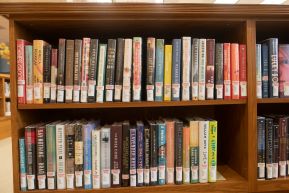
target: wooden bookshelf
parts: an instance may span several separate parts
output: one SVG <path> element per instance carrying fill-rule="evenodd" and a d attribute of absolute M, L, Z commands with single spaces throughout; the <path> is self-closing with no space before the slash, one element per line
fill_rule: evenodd
<path fill-rule="evenodd" d="M 287 113 L 289 99 L 256 99 L 256 90 L 255 45 L 258 41 L 274 36 L 280 37 L 282 42 L 289 42 L 289 6 L 261 5 L 224 5 L 202 4 L 147 4 L 67 3 L 1 3 L 0 8 L 0 14 L 6 15 L 10 22 L 11 76 L 11 92 L 13 165 L 14 187 L 14 193 L 20 192 L 19 181 L 19 165 L 18 138 L 23 135 L 23 126 L 44 120 L 59 119 L 64 119 L 84 117 L 88 118 L 95 117 L 106 120 L 119 119 L 155 117 L 167 115 L 177 116 L 205 115 L 218 120 L 218 162 L 224 166 L 217 167 L 226 180 L 215 183 L 182 185 L 174 185 L 134 188 L 124 188 L 101 190 L 61 190 L 30 191 L 34 192 L 58 193 L 75 192 L 132 192 L 136 191 L 145 192 L 229 192 L 233 193 L 244 192 L 289 191 L 288 180 L 257 181 L 257 112 L 266 113 L 273 109 Z M 62 37 L 66 38 L 97 37 L 103 40 L 110 38 L 140 36 L 144 37 L 151 36 L 169 39 L 185 36 L 215 38 L 217 42 L 235 42 L 247 44 L 248 100 L 223 100 L 176 102 L 155 102 L 68 104 L 17 105 L 16 58 L 15 40 L 19 38 L 30 40 L 41 38 L 56 46 L 58 38 Z"/>
<path fill-rule="evenodd" d="M 5 82 L 10 82 L 10 75 L 8 74 L 0 74 L 0 117 L 6 116 L 5 115 L 6 107 L 6 103 L 4 103 L 8 100 L 6 99 L 10 99 L 10 96 L 5 96 Z"/>

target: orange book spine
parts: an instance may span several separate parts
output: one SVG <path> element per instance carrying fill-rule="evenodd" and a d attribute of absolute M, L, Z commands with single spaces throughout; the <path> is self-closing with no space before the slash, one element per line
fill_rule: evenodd
<path fill-rule="evenodd" d="M 186 184 L 190 183 L 190 128 L 189 126 L 185 126 L 184 128 L 183 126 L 183 183 Z"/>
<path fill-rule="evenodd" d="M 224 43 L 224 59 L 223 57 L 224 63 L 224 99 L 231 99 L 231 75 L 230 71 L 231 65 L 231 59 L 230 57 L 231 47 L 230 43 Z"/>
<path fill-rule="evenodd" d="M 239 71 L 240 77 L 239 75 L 240 81 L 240 98 L 245 99 L 243 98 L 247 98 L 247 66 L 246 49 L 246 45 L 244 44 L 240 44 L 239 47 Z"/>
<path fill-rule="evenodd" d="M 166 135 L 167 146 L 166 153 L 167 160 L 166 183 L 169 184 L 174 184 L 174 159 L 175 161 L 174 154 L 174 142 L 175 144 L 174 137 L 175 139 L 174 134 L 175 133 L 174 128 L 175 122 L 171 120 L 167 120 L 166 123 L 166 130 L 167 128 Z"/>
<path fill-rule="evenodd" d="M 239 44 L 234 43 L 232 44 L 231 45 L 231 79 L 232 77 L 231 84 L 231 93 L 232 99 L 239 99 Z"/>

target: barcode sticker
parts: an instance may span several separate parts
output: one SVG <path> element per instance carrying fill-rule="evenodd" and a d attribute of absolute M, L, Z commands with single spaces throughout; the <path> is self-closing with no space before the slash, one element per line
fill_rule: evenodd
<path fill-rule="evenodd" d="M 32 103 L 33 99 L 33 86 L 27 86 L 26 89 L 26 97 L 27 103 Z"/>
<path fill-rule="evenodd" d="M 83 185 L 83 180 L 82 182 L 83 176 L 83 172 L 81 171 L 75 171 L 76 185 L 76 187 L 82 187 Z"/>
<path fill-rule="evenodd" d="M 93 178 L 92 176 L 93 180 L 93 189 L 99 189 L 100 187 L 100 175 L 96 174 L 93 174 Z"/>
<path fill-rule="evenodd" d="M 27 188 L 26 174 L 27 173 L 22 173 L 20 177 L 20 184 L 21 190 L 23 188 Z"/>
<path fill-rule="evenodd" d="M 279 84 L 277 83 L 273 83 L 273 97 L 278 97 L 279 95 Z"/>
<path fill-rule="evenodd" d="M 73 86 L 65 86 L 65 95 L 66 93 L 65 100 L 68 101 L 72 101 L 73 97 Z"/>
<path fill-rule="evenodd" d="M 178 182 L 182 182 L 182 176 L 183 168 L 181 167 L 176 167 L 176 181 Z"/>
<path fill-rule="evenodd" d="M 136 177 L 137 179 L 136 174 L 130 174 L 130 185 L 131 187 L 135 187 L 136 185 Z"/>
<path fill-rule="evenodd" d="M 172 84 L 172 97 L 175 98 L 179 98 L 180 96 L 180 84 Z"/>
<path fill-rule="evenodd" d="M 169 184 L 173 184 L 174 182 L 174 168 L 167 168 L 167 183 Z"/>
<path fill-rule="evenodd" d="M 239 96 L 239 81 L 232 81 L 233 91 L 233 96 Z"/>
<path fill-rule="evenodd" d="M 87 92 L 87 86 L 81 86 L 81 91 L 80 96 L 81 94 L 80 98 L 80 102 L 85 103 L 87 102 L 87 95 L 88 97 Z"/>
<path fill-rule="evenodd" d="M 122 96 L 123 94 L 122 98 L 122 101 L 125 102 L 130 102 L 130 86 L 123 86 L 123 91 Z"/>
<path fill-rule="evenodd" d="M 231 95 L 231 84 L 230 80 L 225 80 L 224 83 L 224 88 L 225 86 L 224 91 L 224 96 L 226 97 L 230 97 Z"/>
<path fill-rule="evenodd" d="M 186 183 L 190 183 L 190 168 L 183 168 L 183 178 L 184 176 L 183 182 Z"/>
<path fill-rule="evenodd" d="M 18 94 L 17 96 L 20 97 L 24 97 L 24 85 L 18 85 L 18 90 L 17 88 Z"/>
<path fill-rule="evenodd" d="M 51 99 L 52 101 L 56 101 L 56 92 L 57 88 L 56 90 L 56 84 L 51 84 Z"/>
<path fill-rule="evenodd" d="M 104 98 L 104 86 L 97 86 L 97 94 L 96 98 L 97 96 L 96 101 L 99 102 L 103 102 Z"/>
<path fill-rule="evenodd" d="M 50 97 L 50 83 L 45 83 L 44 82 L 43 87 L 44 85 L 43 92 L 44 97 L 42 98 L 49 99 Z"/>
<path fill-rule="evenodd" d="M 286 161 L 279 161 L 280 171 L 279 170 L 280 176 L 286 176 Z"/>
<path fill-rule="evenodd" d="M 41 88 L 39 84 L 37 83 L 35 83 L 34 86 L 34 99 L 36 99 L 37 100 L 42 98 L 41 95 Z"/>
<path fill-rule="evenodd" d="M 240 84 L 241 94 L 240 92 L 241 97 L 246 97 L 247 95 L 247 82 L 245 81 L 241 81 Z"/>
<path fill-rule="evenodd" d="M 89 80 L 88 83 L 88 95 L 89 97 L 94 96 L 95 96 L 95 91 L 96 81 L 94 80 Z"/>
<path fill-rule="evenodd" d="M 156 95 L 155 93 L 156 97 L 162 97 L 163 93 L 163 82 L 156 82 Z"/>
<path fill-rule="evenodd" d="M 46 189 L 46 175 L 39 175 L 37 176 L 38 182 L 38 189 Z"/>
<path fill-rule="evenodd" d="M 150 182 L 150 170 L 148 169 L 144 169 L 144 182 L 145 184 L 149 184 Z"/>
<path fill-rule="evenodd" d="M 193 100 L 199 99 L 198 98 L 198 82 L 193 82 L 192 85 L 192 96 Z"/>
<path fill-rule="evenodd" d="M 265 178 L 265 163 L 258 163 L 258 176 L 259 174 L 258 178 Z"/>
<path fill-rule="evenodd" d="M 216 98 L 219 99 L 223 99 L 223 85 L 222 84 L 218 84 L 217 86 L 216 84 Z"/>
<path fill-rule="evenodd" d="M 272 164 L 266 164 L 266 177 L 267 179 L 271 179 L 273 174 Z"/>
<path fill-rule="evenodd" d="M 115 85 L 115 89 L 114 98 L 116 100 L 121 100 L 122 86 L 120 85 Z"/>
<path fill-rule="evenodd" d="M 188 82 L 184 82 L 182 85 L 182 99 L 183 101 L 187 101 L 190 100 L 190 83 Z"/>
<path fill-rule="evenodd" d="M 47 182 L 49 191 L 50 190 L 55 189 L 55 178 L 53 177 L 54 178 L 49 178 L 48 176 Z"/>
<path fill-rule="evenodd" d="M 158 168 L 156 167 L 152 167 L 151 169 L 150 167 L 150 172 L 151 182 L 156 182 L 158 178 L 157 179 L 158 175 Z"/>
<path fill-rule="evenodd" d="M 112 176 L 112 184 L 115 185 L 120 185 L 120 170 L 118 169 L 113 169 L 111 170 Z"/>
<path fill-rule="evenodd" d="M 113 100 L 113 90 L 110 90 L 106 89 L 106 95 L 105 93 L 106 99 L 107 102 L 112 102 Z"/>
<path fill-rule="evenodd" d="M 84 170 L 84 185 L 91 185 L 91 179 L 92 175 L 91 174 L 91 170 Z"/>
<path fill-rule="evenodd" d="M 101 180 L 103 185 L 110 185 L 110 169 L 102 169 L 101 179 L 102 178 Z"/>
<path fill-rule="evenodd" d="M 215 176 L 217 175 L 216 171 L 217 173 L 216 168 L 217 170 L 216 166 L 210 166 L 210 171 L 209 175 L 210 179 L 210 182 L 215 182 L 217 177 Z"/>
<path fill-rule="evenodd" d="M 67 189 L 73 189 L 74 187 L 74 174 L 67 174 L 66 177 L 66 183 Z"/>
<path fill-rule="evenodd" d="M 57 174 L 57 189 L 65 189 L 66 182 L 65 181 L 65 174 Z"/>
<path fill-rule="evenodd" d="M 211 84 L 206 84 L 207 94 L 207 99 L 214 99 L 214 84 L 209 83 Z"/>
<path fill-rule="evenodd" d="M 142 184 L 144 181 L 144 170 L 142 169 L 137 169 L 137 183 Z"/>
<path fill-rule="evenodd" d="M 27 175 L 27 178 L 28 190 L 34 190 L 35 188 L 35 175 Z"/>
<path fill-rule="evenodd" d="M 198 175 L 199 177 L 199 167 L 197 166 L 192 166 L 191 169 L 191 174 L 192 174 L 191 178 L 193 181 L 197 181 L 199 179 Z"/>

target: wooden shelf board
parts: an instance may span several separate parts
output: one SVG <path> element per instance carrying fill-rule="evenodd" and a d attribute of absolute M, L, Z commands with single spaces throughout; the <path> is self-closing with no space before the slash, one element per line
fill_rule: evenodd
<path fill-rule="evenodd" d="M 10 75 L 8 74 L 0 74 L 0 78 L 9 79 L 10 79 Z"/>
<path fill-rule="evenodd" d="M 18 109 L 60 109 L 81 108 L 123 108 L 144 107 L 165 107 L 190 106 L 211 105 L 231 105 L 246 104 L 247 100 L 243 99 L 241 100 L 215 100 L 193 101 L 179 101 L 157 102 L 115 102 L 93 103 L 66 103 L 44 104 L 18 104 Z"/>
<path fill-rule="evenodd" d="M 289 181 L 289 177 L 285 178 L 280 178 L 272 180 L 258 180 L 257 183 L 257 191 L 260 192 L 272 191 L 273 192 L 278 191 L 282 191 L 289 190 L 289 185 L 288 187 Z"/>
<path fill-rule="evenodd" d="M 268 103 L 268 104 L 272 103 L 270 104 L 279 103 L 289 103 L 289 98 L 265 98 L 261 99 L 257 99 L 257 103 L 260 104 L 264 104 Z"/>

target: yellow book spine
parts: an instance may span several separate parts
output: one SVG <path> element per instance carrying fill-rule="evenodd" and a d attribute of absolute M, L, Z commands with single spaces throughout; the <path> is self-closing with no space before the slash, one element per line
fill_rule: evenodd
<path fill-rule="evenodd" d="M 171 101 L 171 91 L 172 73 L 172 45 L 165 45 L 165 59 L 164 76 L 164 101 Z"/>
<path fill-rule="evenodd" d="M 33 83 L 34 91 L 33 95 L 34 95 L 33 100 L 34 104 L 42 104 L 43 102 L 43 51 L 44 41 L 42 40 L 34 40 L 33 43 Z"/>
<path fill-rule="evenodd" d="M 209 153 L 208 160 L 209 165 L 208 169 L 209 175 L 208 174 L 209 182 L 216 182 L 217 170 L 217 121 L 210 121 L 209 126 L 209 148 L 208 155 Z"/>

